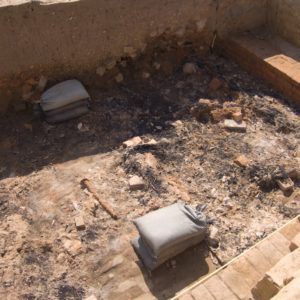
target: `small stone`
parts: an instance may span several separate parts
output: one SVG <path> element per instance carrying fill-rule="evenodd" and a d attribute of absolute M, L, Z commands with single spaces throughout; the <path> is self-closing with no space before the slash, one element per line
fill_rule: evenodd
<path fill-rule="evenodd" d="M 204 99 L 202 98 L 198 100 L 198 105 L 202 106 L 208 109 L 212 108 L 214 105 L 214 104 L 211 100 L 207 99 Z"/>
<path fill-rule="evenodd" d="M 216 209 L 216 213 L 220 214 L 224 214 L 225 212 L 225 210 L 223 208 L 219 207 Z"/>
<path fill-rule="evenodd" d="M 77 230 L 84 230 L 86 226 L 85 225 L 84 220 L 82 216 L 76 216 L 75 219 L 75 223 Z"/>
<path fill-rule="evenodd" d="M 117 83 L 121 83 L 124 79 L 124 77 L 122 73 L 119 73 L 116 77 L 115 75 L 115 79 Z"/>
<path fill-rule="evenodd" d="M 246 167 L 248 166 L 250 162 L 246 156 L 245 155 L 241 155 L 237 157 L 234 161 L 234 163 L 241 167 Z"/>
<path fill-rule="evenodd" d="M 234 121 L 238 122 L 238 123 L 243 121 L 243 115 L 241 111 L 237 112 L 235 112 L 232 114 L 232 118 Z"/>
<path fill-rule="evenodd" d="M 211 112 L 212 118 L 215 122 L 219 122 L 225 119 L 228 119 L 233 118 L 233 114 L 238 113 L 238 114 L 241 113 L 241 108 L 237 107 L 224 107 L 226 108 L 216 109 Z"/>
<path fill-rule="evenodd" d="M 85 132 L 89 131 L 89 127 L 88 126 L 83 124 L 84 123 L 79 122 L 81 123 L 78 123 L 77 127 L 80 132 Z"/>
<path fill-rule="evenodd" d="M 185 63 L 183 67 L 183 73 L 187 75 L 195 74 L 196 73 L 198 68 L 196 64 L 194 63 Z"/>
<path fill-rule="evenodd" d="M 141 190 L 145 188 L 145 183 L 143 179 L 144 178 L 142 178 L 138 176 L 134 176 L 130 178 L 129 182 L 130 190 L 134 191 L 139 190 Z"/>
<path fill-rule="evenodd" d="M 229 130 L 233 131 L 246 132 L 247 126 L 245 122 L 243 120 L 241 123 L 237 123 L 236 121 L 228 119 L 227 118 L 224 122 L 224 127 Z"/>
<path fill-rule="evenodd" d="M 219 231 L 217 227 L 215 226 L 210 226 L 209 231 L 209 237 L 213 239 L 216 239 Z"/>
<path fill-rule="evenodd" d="M 81 241 L 77 240 L 64 240 L 63 243 L 63 245 L 66 250 L 68 254 L 74 257 L 82 253 L 83 251 L 82 245 Z"/>
<path fill-rule="evenodd" d="M 217 103 L 212 101 L 208 99 L 199 99 L 198 103 L 194 106 L 192 107 L 190 111 L 191 115 L 197 119 L 199 121 L 207 122 L 209 120 L 211 113 L 211 111 L 217 107 L 218 105 Z"/>
<path fill-rule="evenodd" d="M 278 187 L 281 189 L 284 194 L 284 195 L 288 195 L 288 196 L 292 194 L 294 190 L 294 183 L 289 177 L 288 179 L 283 182 L 284 181 L 278 180 L 277 181 Z"/>
<path fill-rule="evenodd" d="M 95 295 L 91 295 L 85 298 L 83 299 L 86 300 L 97 300 L 97 297 Z"/>
<path fill-rule="evenodd" d="M 158 144 L 158 142 L 154 139 L 150 139 L 149 141 L 144 143 L 144 145 L 153 146 Z"/>
<path fill-rule="evenodd" d="M 56 260 L 58 263 L 62 263 L 65 262 L 66 258 L 66 257 L 65 253 L 61 253 L 57 256 Z"/>
<path fill-rule="evenodd" d="M 103 76 L 105 74 L 106 70 L 104 67 L 101 66 L 96 69 L 96 74 L 100 75 L 98 76 Z"/>
<path fill-rule="evenodd" d="M 142 139 L 139 137 L 135 137 L 131 139 L 124 142 L 123 141 L 123 146 L 126 147 L 134 147 L 140 145 L 142 143 Z"/>
<path fill-rule="evenodd" d="M 158 164 L 158 162 L 154 155 L 151 153 L 145 153 L 144 156 L 146 165 L 151 168 L 154 169 L 156 169 Z"/>
<path fill-rule="evenodd" d="M 172 126 L 176 128 L 183 127 L 183 122 L 179 120 L 176 121 L 171 123 Z"/>
<path fill-rule="evenodd" d="M 166 145 L 171 144 L 171 141 L 170 140 L 166 138 L 162 138 L 160 141 L 160 144 L 165 144 Z"/>
<path fill-rule="evenodd" d="M 265 232 L 259 232 L 261 231 L 255 233 L 256 237 L 261 239 L 262 237 L 263 239 L 264 233 Z"/>
<path fill-rule="evenodd" d="M 149 75 L 151 74 L 147 72 L 143 72 L 142 75 L 143 79 L 149 79 L 151 75 Z"/>
<path fill-rule="evenodd" d="M 219 241 L 217 237 L 219 233 L 219 231 L 217 227 L 215 226 L 210 226 L 209 230 L 209 234 L 208 241 L 209 245 L 213 248 L 218 248 L 219 244 Z"/>
<path fill-rule="evenodd" d="M 224 81 L 218 78 L 213 78 L 209 84 L 209 90 L 212 91 L 216 91 L 220 89 L 224 84 Z"/>

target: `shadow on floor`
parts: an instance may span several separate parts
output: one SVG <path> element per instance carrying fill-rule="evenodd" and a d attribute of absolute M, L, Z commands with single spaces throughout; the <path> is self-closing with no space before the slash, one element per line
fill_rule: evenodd
<path fill-rule="evenodd" d="M 152 294 L 158 299 L 167 299 L 173 297 L 180 291 L 199 279 L 215 270 L 214 266 L 208 255 L 208 250 L 205 243 L 201 243 L 196 247 L 191 248 L 174 258 L 176 265 L 175 267 L 165 264 L 161 266 L 150 274 L 139 261 L 139 267 L 140 267 L 146 283 L 148 286 Z"/>

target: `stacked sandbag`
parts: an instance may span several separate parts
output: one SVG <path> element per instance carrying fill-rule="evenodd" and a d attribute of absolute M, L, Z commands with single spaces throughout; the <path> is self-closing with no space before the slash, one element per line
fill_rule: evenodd
<path fill-rule="evenodd" d="M 132 245 L 144 264 L 149 270 L 153 270 L 162 264 L 190 247 L 200 243 L 206 236 L 207 229 L 206 216 L 200 211 L 198 211 L 187 205 L 181 203 L 177 203 L 150 213 L 135 220 L 134 223 L 140 235 L 140 236 L 132 241 Z"/>
<path fill-rule="evenodd" d="M 89 112 L 89 105 L 90 97 L 88 93 L 82 84 L 77 80 L 67 80 L 52 87 L 42 94 L 41 101 L 40 105 L 42 109 L 45 116 L 46 121 L 50 123 L 56 123 L 68 120 L 85 114 Z"/>

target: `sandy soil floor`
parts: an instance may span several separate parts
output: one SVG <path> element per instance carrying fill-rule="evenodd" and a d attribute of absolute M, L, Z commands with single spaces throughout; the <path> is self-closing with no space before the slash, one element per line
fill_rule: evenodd
<path fill-rule="evenodd" d="M 98 299 L 165 299 L 245 250 L 282 225 L 300 211 L 299 167 L 300 157 L 300 119 L 298 114 L 286 105 L 276 93 L 247 74 L 230 61 L 212 55 L 205 58 L 189 57 L 185 60 L 196 64 L 197 72 L 191 75 L 183 74 L 181 65 L 168 77 L 158 75 L 142 82 L 122 85 L 110 92 L 90 90 L 93 100 L 91 113 L 78 119 L 56 125 L 50 125 L 27 114 L 1 116 L 0 183 L 0 291 L 1 299 L 83 299 L 93 293 Z M 212 245 L 210 240 L 187 251 L 151 274 L 146 271 L 131 247 L 130 240 L 137 235 L 131 220 L 148 212 L 181 200 L 193 206 L 207 204 L 206 212 L 219 245 Z M 109 202 L 119 216 L 119 220 L 113 220 L 81 185 L 83 178 L 91 179 L 99 196 Z M 247 127 L 245 133 L 224 129 L 224 118 L 232 118 L 231 113 L 240 109 Z M 146 185 L 144 190 L 130 191 L 128 181 L 133 174 L 144 178 Z M 285 196 L 278 186 L 278 181 L 286 182 L 289 177 L 294 181 L 294 191 Z M 143 143 L 134 147 L 124 148 L 122 142 L 139 135 Z M 85 229 L 77 230 L 74 219 L 78 216 L 84 217 Z M 245 156 L 242 162 L 233 162 L 241 155 Z M 152 139 L 156 140 L 154 144 L 147 143 Z M 198 103 L 199 98 L 208 100 Z"/>

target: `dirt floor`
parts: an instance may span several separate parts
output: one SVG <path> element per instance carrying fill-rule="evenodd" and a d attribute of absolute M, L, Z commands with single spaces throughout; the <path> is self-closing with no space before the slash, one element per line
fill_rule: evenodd
<path fill-rule="evenodd" d="M 1 131 L 0 168 L 0 257 L 1 299 L 82 299 L 93 294 L 100 299 L 146 299 L 150 294 L 159 299 L 166 299 L 259 241 L 300 212 L 299 166 L 300 158 L 300 119 L 298 114 L 282 101 L 279 95 L 243 71 L 233 63 L 215 55 L 204 58 L 194 56 L 186 57 L 185 61 L 195 63 L 192 75 L 182 73 L 182 65 L 178 65 L 170 76 L 157 75 L 141 82 L 121 85 L 112 91 L 89 90 L 93 99 L 91 112 L 81 118 L 56 125 L 50 125 L 33 117 L 30 113 L 2 116 L 0 120 Z M 146 271 L 131 247 L 130 240 L 137 235 L 131 220 L 148 212 L 181 200 L 194 206 L 207 204 L 206 213 L 213 224 L 210 228 L 218 242 L 213 244 L 210 239 L 162 266 L 151 274 Z M 105 212 L 81 184 L 83 178 L 88 178 L 95 185 L 98 195 L 110 203 L 120 218 L 116 222 Z M 224 119 L 233 117 L 233 111 L 238 117 L 240 107 L 247 130 L 234 131 L 224 128 Z M 130 191 L 128 181 L 133 174 L 144 178 L 146 185 L 144 190 Z M 294 191 L 285 196 L 278 186 L 278 180 L 286 183 L 289 177 L 294 181 Z M 138 135 L 144 143 L 133 147 L 123 147 L 123 142 Z M 84 218 L 85 229 L 77 230 L 74 220 L 79 215 Z M 233 162 L 241 155 L 246 156 L 238 162 Z M 148 143 L 153 138 L 157 143 Z"/>

